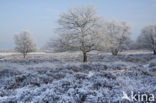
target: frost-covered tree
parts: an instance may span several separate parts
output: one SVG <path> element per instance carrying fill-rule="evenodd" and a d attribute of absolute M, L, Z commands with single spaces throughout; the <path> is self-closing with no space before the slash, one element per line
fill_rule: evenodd
<path fill-rule="evenodd" d="M 144 28 L 143 29 L 140 36 L 139 36 L 137 41 L 140 47 L 145 49 L 152 50 L 155 55 L 156 55 L 156 24 L 154 25 L 150 25 Z"/>
<path fill-rule="evenodd" d="M 85 7 L 78 7 L 71 9 L 69 9 L 66 13 L 62 13 L 58 21 L 60 27 L 57 30 L 60 35 L 60 37 L 57 43 L 55 44 L 62 45 L 57 48 L 60 48 L 68 50 L 78 50 L 82 51 L 83 55 L 83 62 L 87 62 L 87 53 L 94 49 L 95 49 L 96 44 L 97 40 L 98 30 L 100 17 L 98 16 L 97 15 L 95 9 L 91 6 L 87 6 Z"/>
<path fill-rule="evenodd" d="M 125 22 L 118 22 L 114 20 L 112 21 L 107 21 L 104 26 L 104 34 L 103 32 L 105 40 L 103 40 L 103 41 L 108 49 L 110 50 L 108 51 L 111 51 L 113 55 L 117 55 L 119 51 L 123 51 L 122 50 L 127 48 L 130 41 L 130 36 L 129 38 L 130 31 L 129 33 L 130 28 L 128 24 Z"/>
<path fill-rule="evenodd" d="M 58 52 L 63 52 L 71 50 L 70 46 L 68 46 L 68 42 L 70 38 L 70 37 L 67 36 L 69 35 L 62 35 L 64 34 L 61 35 L 60 33 L 59 37 L 55 38 L 51 38 L 47 43 L 46 45 L 46 49 L 52 50 Z M 72 49 L 73 51 L 73 48 Z"/>
<path fill-rule="evenodd" d="M 14 38 L 16 46 L 15 49 L 16 51 L 22 53 L 24 58 L 26 57 L 27 53 L 36 51 L 37 50 L 37 46 L 34 40 L 31 36 L 29 32 L 27 31 L 24 31 L 20 32 L 21 33 L 15 35 Z"/>

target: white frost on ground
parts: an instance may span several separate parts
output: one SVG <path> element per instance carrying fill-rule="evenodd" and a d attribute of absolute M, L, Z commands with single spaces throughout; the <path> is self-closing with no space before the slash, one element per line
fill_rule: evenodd
<path fill-rule="evenodd" d="M 153 93 L 156 97 L 156 76 L 152 75 L 149 70 L 150 69 L 155 67 L 156 63 L 153 62 L 156 56 L 149 54 L 133 54 L 114 56 L 102 53 L 98 55 L 94 52 L 90 53 L 88 58 L 89 62 L 87 63 L 81 63 L 81 54 L 77 53 L 66 53 L 64 54 L 58 53 L 55 55 L 51 53 L 43 54 L 30 54 L 26 60 L 18 57 L 18 55 L 4 56 L 2 60 L 0 60 L 0 103 L 83 103 L 119 103 L 117 102 L 128 103 L 122 100 L 123 92 L 124 90 L 129 96 L 131 91 L 142 93 Z"/>

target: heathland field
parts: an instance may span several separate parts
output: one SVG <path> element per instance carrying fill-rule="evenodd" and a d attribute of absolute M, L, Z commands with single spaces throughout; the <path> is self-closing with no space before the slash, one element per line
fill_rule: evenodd
<path fill-rule="evenodd" d="M 123 92 L 130 96 L 132 91 L 133 92 L 139 95 L 146 93 L 147 95 L 154 94 L 156 97 L 156 56 L 149 52 L 145 51 L 144 52 L 136 51 L 123 52 L 116 56 L 110 55 L 112 54 L 93 51 L 93 52 L 88 53 L 88 63 L 82 63 L 82 57 L 81 53 L 77 52 L 50 53 L 41 52 L 39 53 L 32 53 L 28 55 L 26 59 L 23 59 L 22 55 L 17 53 L 0 53 L 0 103 L 110 103 L 114 103 L 121 102 L 126 103 L 127 99 L 122 99 L 123 95 Z"/>

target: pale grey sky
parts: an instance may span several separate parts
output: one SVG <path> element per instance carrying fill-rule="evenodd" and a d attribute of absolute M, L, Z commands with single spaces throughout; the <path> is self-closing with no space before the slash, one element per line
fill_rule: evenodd
<path fill-rule="evenodd" d="M 55 37 L 57 34 L 54 33 L 54 30 L 57 26 L 57 20 L 59 16 L 59 14 L 67 10 L 68 7 L 71 7 L 83 5 L 83 6 L 88 5 L 92 5 L 96 8 L 99 15 L 103 16 L 104 19 L 109 20 L 114 19 L 120 21 L 126 21 L 130 24 L 131 28 L 131 32 L 132 34 L 131 36 L 134 40 L 139 34 L 141 29 L 146 26 L 150 24 L 156 24 L 156 0 L 0 0 L 0 47 L 1 49 L 6 48 L 14 48 L 14 43 L 13 38 L 14 34 L 15 34 L 23 30 L 27 30 L 31 32 L 32 35 L 36 40 L 39 46 L 40 47 L 41 47 L 51 38 Z"/>

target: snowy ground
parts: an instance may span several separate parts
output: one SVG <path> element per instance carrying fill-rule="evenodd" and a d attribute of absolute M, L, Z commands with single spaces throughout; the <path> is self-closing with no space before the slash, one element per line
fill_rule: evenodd
<path fill-rule="evenodd" d="M 88 54 L 88 63 L 81 63 L 82 54 L 78 52 L 74 52 L 56 53 L 35 53 L 30 54 L 26 60 L 22 59 L 22 55 L 15 53 L 10 53 L 8 54 L 4 53 L 0 53 L 0 103 L 110 103 L 128 103 L 127 100 L 122 99 L 123 92 L 127 93 L 129 97 L 132 91 L 137 94 L 154 94 L 156 100 L 156 57 L 149 52 L 132 51 L 130 52 L 123 52 L 117 56 L 113 56 L 108 53 L 92 52 Z M 128 102 L 133 103 L 132 100 Z"/>

